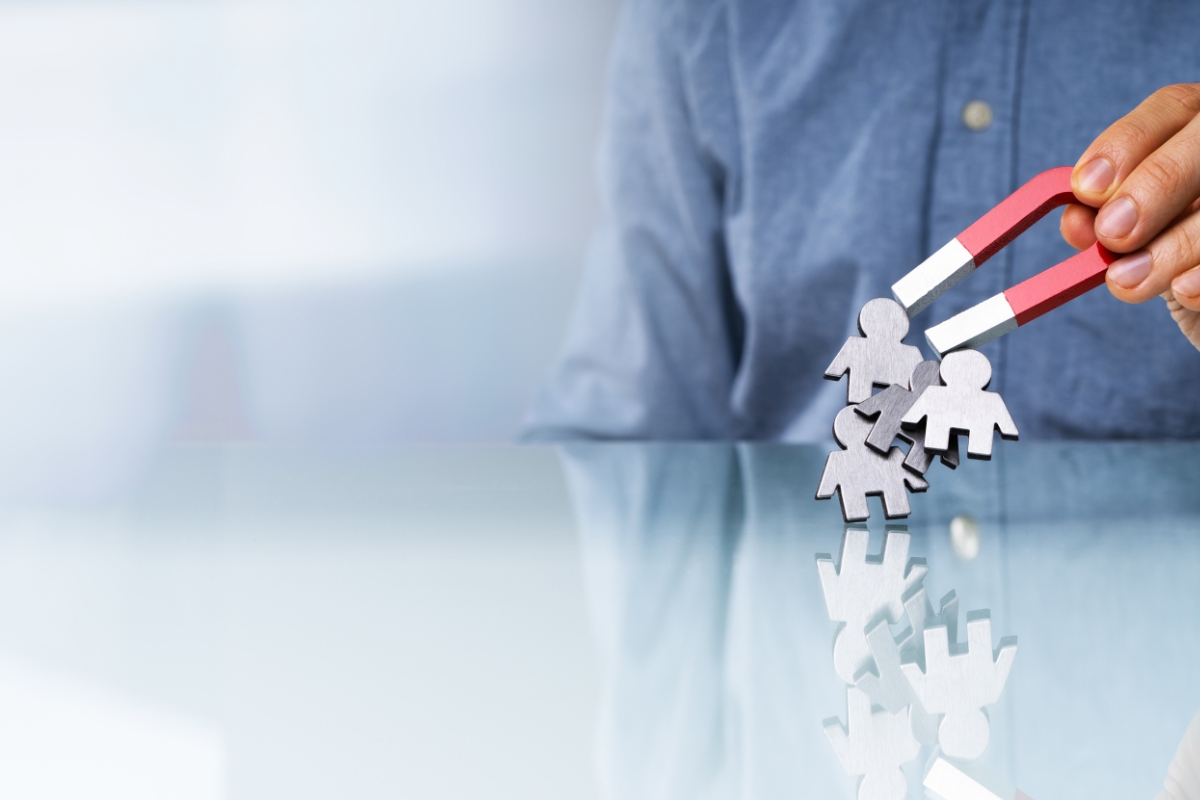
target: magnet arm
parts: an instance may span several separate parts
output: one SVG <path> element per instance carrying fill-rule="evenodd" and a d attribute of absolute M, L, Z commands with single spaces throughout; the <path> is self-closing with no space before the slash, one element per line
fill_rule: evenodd
<path fill-rule="evenodd" d="M 1087 249 L 1032 277 L 1007 290 L 1003 293 L 1012 308 L 1017 325 L 1022 325 L 1103 284 L 1108 266 L 1118 257 L 1097 243 Z"/>
<path fill-rule="evenodd" d="M 928 329 L 925 336 L 931 347 L 941 356 L 950 351 L 966 347 L 975 348 L 1035 319 L 1104 283 L 1107 268 L 1118 257 L 1097 243 L 1087 249 L 1032 277 Z"/>

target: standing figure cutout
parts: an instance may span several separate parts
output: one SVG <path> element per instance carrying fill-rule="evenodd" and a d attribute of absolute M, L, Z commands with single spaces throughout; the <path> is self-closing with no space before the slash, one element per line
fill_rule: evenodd
<path fill-rule="evenodd" d="M 945 386 L 929 386 L 902 418 L 903 427 L 911 429 L 918 427 L 925 420 L 925 449 L 937 453 L 948 451 L 951 433 L 966 433 L 968 437 L 968 458 L 987 460 L 992 456 L 993 428 L 998 429 L 1002 438 L 1016 440 L 1020 435 L 999 393 L 985 391 L 992 376 L 992 367 L 984 354 L 971 350 L 950 352 L 943 358 L 940 373 Z"/>
<path fill-rule="evenodd" d="M 918 347 L 903 344 L 902 340 L 909 330 L 908 316 L 902 307 L 892 300 L 879 298 L 869 301 L 860 312 L 857 323 L 862 337 L 852 337 L 848 339 L 825 372 L 824 378 L 837 381 L 849 371 L 847 403 L 852 404 L 862 402 L 871 396 L 873 386 L 885 387 L 894 384 L 907 385 L 912 371 L 923 358 Z"/>
<path fill-rule="evenodd" d="M 867 495 L 881 495 L 885 518 L 892 519 L 908 516 L 911 510 L 905 487 L 914 492 L 924 492 L 929 486 L 922 478 L 903 467 L 905 452 L 894 446 L 884 457 L 865 445 L 865 440 L 871 429 L 871 423 L 857 414 L 854 406 L 846 406 L 835 418 L 833 430 L 835 439 L 844 450 L 831 452 L 828 456 L 816 495 L 816 499 L 828 499 L 838 490 L 844 518 L 847 522 L 863 521 L 869 518 Z"/>

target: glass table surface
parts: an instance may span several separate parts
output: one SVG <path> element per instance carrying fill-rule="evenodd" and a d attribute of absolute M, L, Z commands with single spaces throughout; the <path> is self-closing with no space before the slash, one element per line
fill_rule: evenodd
<path fill-rule="evenodd" d="M 827 450 L 811 446 L 581 443 L 559 446 L 433 446 L 349 449 L 195 446 L 166 449 L 138 480 L 106 498 L 0 497 L 0 797 L 239 798 L 853 798 L 857 780 L 844 771 L 824 730 L 829 718 L 847 719 L 847 686 L 833 666 L 835 630 L 818 575 L 817 554 L 839 559 L 845 528 L 836 501 L 813 500 Z M 1176 443 L 1021 443 L 1002 444 L 994 460 L 933 469 L 904 526 L 933 604 L 952 590 L 959 601 L 959 641 L 969 612 L 989 611 L 993 647 L 1016 635 L 1018 652 L 998 703 L 987 707 L 989 739 L 978 763 L 1038 800 L 1155 797 L 1200 699 L 1200 445 Z M 870 501 L 869 553 L 880 554 L 886 530 L 878 500 Z M 914 799 L 933 748 L 926 745 L 903 769 Z"/>

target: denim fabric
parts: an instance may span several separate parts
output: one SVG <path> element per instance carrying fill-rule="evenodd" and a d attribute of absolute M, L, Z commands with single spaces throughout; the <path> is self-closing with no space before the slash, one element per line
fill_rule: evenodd
<path fill-rule="evenodd" d="M 533 402 L 524 431 L 534 437 L 826 440 L 847 388 L 821 379 L 867 299 L 890 296 L 890 285 L 1032 176 L 1051 167 L 1073 164 L 1094 137 L 1161 85 L 1200 80 L 1200 4 L 1185 2 L 846 2 L 627 0 L 613 50 L 605 134 L 599 163 L 606 218 L 596 238 L 563 354 Z M 1181 336 L 1160 299 L 1130 307 L 1100 288 L 982 348 L 994 366 L 992 388 L 1002 393 L 1024 439 L 1200 437 L 1200 354 Z M 907 340 L 925 351 L 924 329 L 1070 256 L 1055 212 L 915 318 Z M 964 125 L 961 111 L 972 99 L 990 103 L 994 122 L 981 132 Z"/>

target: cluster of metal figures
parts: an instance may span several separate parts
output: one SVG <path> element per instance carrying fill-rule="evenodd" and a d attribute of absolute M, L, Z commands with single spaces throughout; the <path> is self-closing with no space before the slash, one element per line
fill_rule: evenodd
<path fill-rule="evenodd" d="M 923 746 L 933 748 L 927 752 L 926 787 L 947 800 L 955 800 L 929 782 L 962 780 L 963 775 L 978 774 L 983 770 L 969 763 L 984 753 L 990 736 L 990 723 L 984 707 L 998 703 L 1018 650 L 1015 637 L 1005 637 L 993 652 L 990 613 L 985 610 L 966 614 L 966 643 L 958 643 L 958 599 L 953 591 L 944 597 L 935 613 L 922 582 L 929 571 L 924 559 L 909 558 L 910 534 L 889 529 L 881 557 L 867 556 L 869 533 L 864 526 L 846 527 L 837 566 L 829 555 L 817 554 L 817 567 L 830 619 L 838 624 L 833 649 L 834 668 L 847 686 L 847 725 L 836 717 L 824 720 L 825 733 L 846 773 L 860 777 L 857 800 L 903 800 L 909 789 L 901 766 L 920 758 Z M 909 628 L 896 639 L 890 628 L 907 617 Z M 1008 800 L 1018 795 L 1003 793 L 970 797 L 998 796 Z"/>
<path fill-rule="evenodd" d="M 941 362 L 923 360 L 919 348 L 902 342 L 909 329 L 908 315 L 900 304 L 883 298 L 869 301 L 858 314 L 859 337 L 850 337 L 826 370 L 825 378 L 837 381 L 848 373 L 847 406 L 834 418 L 833 433 L 842 450 L 830 453 L 815 497 L 828 500 L 837 491 L 846 522 L 869 519 L 867 496 L 880 495 L 886 519 L 905 518 L 911 511 L 906 491 L 923 492 L 929 487 L 924 477 L 936 457 L 953 470 L 960 462 L 958 434 L 967 435 L 967 457 L 986 460 L 991 458 L 994 429 L 1005 439 L 1018 439 L 1018 431 L 999 393 L 986 391 L 993 373 L 989 360 L 977 350 L 959 350 L 945 354 Z M 908 453 L 893 445 L 898 438 L 909 444 Z M 885 387 L 880 393 L 872 394 L 875 387 Z"/>

